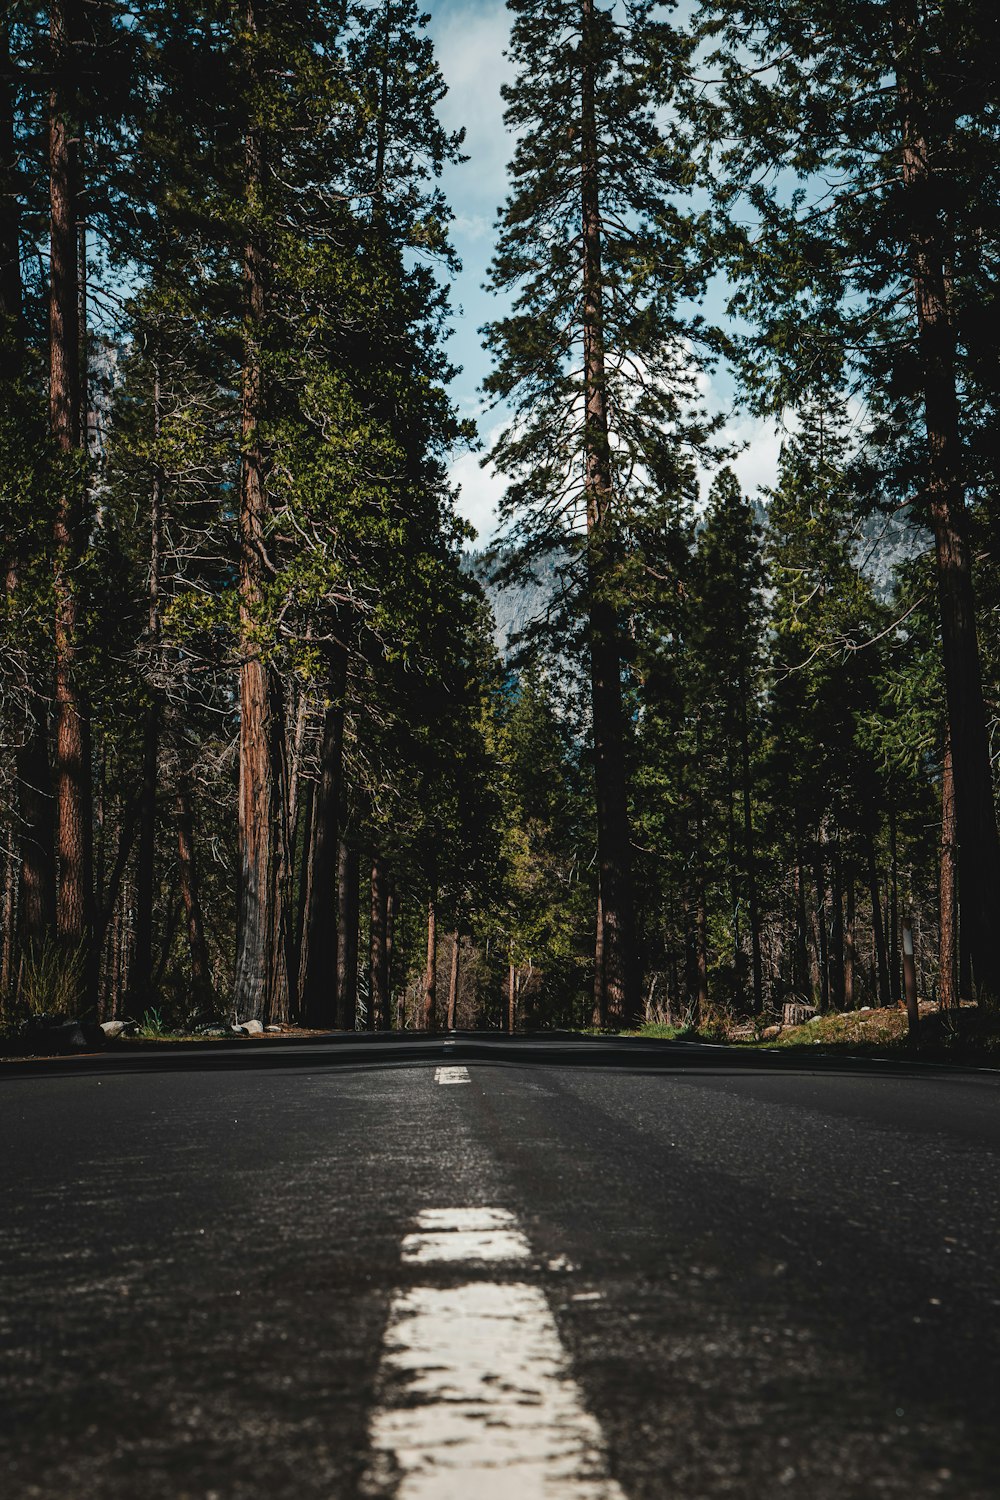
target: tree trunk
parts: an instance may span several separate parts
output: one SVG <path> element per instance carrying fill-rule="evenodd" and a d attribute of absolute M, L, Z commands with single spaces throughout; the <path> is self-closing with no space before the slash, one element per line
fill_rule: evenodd
<path fill-rule="evenodd" d="M 446 1026 L 449 1031 L 455 1029 L 457 1002 L 459 981 L 461 936 L 457 927 L 452 934 L 452 958 L 449 987 Z"/>
<path fill-rule="evenodd" d="M 940 848 L 939 1001 L 942 1008 L 952 1008 L 958 1005 L 957 976 L 957 873 L 954 786 L 950 740 L 946 735 L 942 774 L 942 802 Z"/>
<path fill-rule="evenodd" d="M 387 881 L 383 863 L 377 853 L 372 860 L 370 883 L 370 973 L 369 996 L 369 1028 L 374 1031 L 386 1030 L 389 1026 L 389 1004 L 386 941 L 387 917 Z"/>
<path fill-rule="evenodd" d="M 55 929 L 56 896 L 54 827 L 45 702 L 29 683 L 26 689 L 27 699 L 18 729 L 18 742 L 15 754 L 15 772 L 17 781 L 20 884 L 18 915 L 20 942 L 26 952 L 41 953 Z M 16 569 L 8 569 L 8 599 L 16 599 L 18 584 Z"/>
<path fill-rule="evenodd" d="M 359 906 L 359 856 L 357 848 L 346 840 L 340 844 L 338 864 L 338 907 L 337 911 L 338 931 L 337 958 L 337 1024 L 339 1028 L 353 1031 L 356 1025 Z"/>
<path fill-rule="evenodd" d="M 595 115 L 596 78 L 593 50 L 594 0 L 583 0 L 583 35 L 581 81 L 581 208 L 583 251 L 582 322 L 585 417 L 584 440 L 589 622 L 596 809 L 604 942 L 603 951 L 607 1018 L 621 1025 L 638 1020 L 640 1003 L 635 950 L 632 857 L 626 778 L 618 612 L 614 600 L 614 541 L 611 512 L 613 500 L 611 447 L 609 441 L 603 320 L 603 262 L 601 205 L 600 154 Z"/>
<path fill-rule="evenodd" d="M 507 1026 L 508 1034 L 514 1035 L 516 1027 L 517 997 L 517 970 L 512 962 L 509 966 L 508 983 Z"/>
<path fill-rule="evenodd" d="M 872 927 L 877 985 L 877 1003 L 884 1007 L 891 1004 L 890 980 L 886 939 L 883 923 L 881 901 L 873 841 L 870 834 L 866 834 L 865 841 L 869 895 L 872 912 Z"/>
<path fill-rule="evenodd" d="M 198 877 L 194 849 L 194 827 L 190 791 L 183 778 L 179 783 L 175 798 L 178 845 L 178 861 L 180 889 L 185 912 L 191 965 L 192 988 L 196 997 L 205 1001 L 211 994 L 211 976 L 201 908 Z"/>
<path fill-rule="evenodd" d="M 592 1023 L 595 1027 L 604 1028 L 607 1024 L 607 995 L 605 979 L 605 940 L 603 906 L 600 885 L 598 881 L 595 932 L 594 963 L 594 998 Z"/>
<path fill-rule="evenodd" d="M 138 1002 L 149 993 L 152 976 L 152 947 L 155 879 L 157 778 L 161 711 L 158 685 L 154 681 L 144 723 L 142 777 L 140 797 L 139 836 L 136 871 L 135 934 L 128 989 Z M 150 488 L 148 615 L 149 647 L 155 669 L 161 634 L 160 602 L 163 484 L 162 472 L 157 465 Z M 153 435 L 155 444 L 160 436 L 160 384 L 156 373 L 153 385 Z"/>
<path fill-rule="evenodd" d="M 23 698 L 14 703 L 15 776 L 18 802 L 19 892 L 14 892 L 18 926 L 4 935 L 10 945 L 11 984 L 18 940 L 30 951 L 40 952 L 55 929 L 55 858 L 52 793 L 47 734 L 47 705 L 39 687 L 40 674 L 35 667 L 22 687 Z M 10 51 L 9 20 L 0 17 L 0 191 L 5 207 L 0 217 L 0 351 L 10 380 L 17 381 L 24 373 L 23 291 L 20 262 L 19 157 L 15 136 L 14 69 Z M 23 548 L 21 558 L 8 557 L 6 587 L 11 621 L 17 619 Z"/>
<path fill-rule="evenodd" d="M 795 943 L 793 984 L 796 991 L 804 997 L 808 991 L 814 998 L 818 985 L 818 972 L 814 984 L 810 966 L 810 954 L 805 887 L 806 880 L 801 839 L 797 837 L 794 876 L 795 928 L 796 936 Z"/>
<path fill-rule="evenodd" d="M 341 651 L 330 660 L 329 701 L 324 714 L 319 780 L 312 793 L 311 846 L 303 944 L 299 967 L 299 1008 L 305 1024 L 315 1027 L 335 1026 L 337 1021 L 338 932 L 337 911 L 338 841 L 342 783 L 342 756 L 344 715 L 343 698 L 346 682 L 346 659 Z"/>
<path fill-rule="evenodd" d="M 742 800 L 745 872 L 748 899 L 754 1012 L 758 1016 L 763 1012 L 763 975 L 760 924 L 760 909 L 757 876 L 755 840 L 752 806 L 752 778 L 747 707 L 748 688 L 743 684 L 740 693 L 741 719 Z"/>
<path fill-rule="evenodd" d="M 266 549 L 270 519 L 266 480 L 267 464 L 260 431 L 265 405 L 262 347 L 266 315 L 266 258 L 252 223 L 243 250 L 244 313 L 241 406 L 241 459 L 239 505 L 241 662 L 240 679 L 240 777 L 239 802 L 240 894 L 238 914 L 235 1004 L 239 1017 L 280 1023 L 289 1019 L 289 952 L 284 884 L 288 868 L 284 708 L 282 696 L 259 643 L 260 613 L 271 568 Z M 249 218 L 258 213 L 262 179 L 262 146 L 258 129 L 250 127 L 245 139 L 245 185 Z M 253 5 L 247 8 L 248 28 L 254 30 Z"/>
<path fill-rule="evenodd" d="M 0 217 L 0 347 L 8 346 L 14 354 L 15 368 L 12 374 L 21 374 L 23 291 L 20 261 L 20 234 L 19 153 L 16 137 L 14 82 L 16 75 L 10 44 L 10 13 L 0 15 L 0 192 L 5 209 Z"/>
<path fill-rule="evenodd" d="M 385 942 L 386 962 L 386 988 L 389 1001 L 389 1014 L 392 1015 L 393 975 L 393 958 L 398 906 L 398 889 L 395 877 L 391 873 L 388 877 L 388 890 L 386 904 L 386 938 Z M 401 1030 L 403 1026 L 400 1002 L 396 1000 L 394 1025 L 397 1030 Z"/>
<path fill-rule="evenodd" d="M 316 789 L 312 780 L 308 780 L 296 797 L 296 823 L 289 825 L 294 834 L 299 865 L 294 932 L 292 936 L 292 971 L 294 975 L 298 1014 L 301 1019 L 304 1012 L 302 991 L 308 960 L 308 945 L 306 933 L 307 914 L 310 910 L 313 861 L 313 826 Z M 336 975 L 334 970 L 333 990 L 335 997 Z"/>
<path fill-rule="evenodd" d="M 80 129 L 77 80 L 81 60 L 79 0 L 54 0 L 49 13 L 53 57 L 49 112 L 50 259 L 49 272 L 49 323 L 50 345 L 49 394 L 50 423 L 54 444 L 65 460 L 54 525 L 55 667 L 56 753 L 55 768 L 58 872 L 56 927 L 63 944 L 81 954 L 85 990 L 80 999 L 86 1008 L 95 1002 L 96 975 L 92 939 L 93 909 L 93 845 L 89 718 L 79 677 L 77 572 L 86 544 L 82 481 L 71 459 L 81 450 L 81 342 L 77 230 L 80 190 L 77 151 Z"/>
<path fill-rule="evenodd" d="M 423 1029 L 428 1032 L 436 1030 L 436 913 L 435 896 L 428 901 L 427 920 L 427 950 L 424 985 L 423 1010 Z"/>
<path fill-rule="evenodd" d="M 844 1009 L 851 1012 L 855 1007 L 856 943 L 856 902 L 855 875 L 853 867 L 849 866 L 846 879 L 846 907 L 844 945 Z"/>
<path fill-rule="evenodd" d="M 707 962 L 708 956 L 706 882 L 704 847 L 703 801 L 700 781 L 696 798 L 695 848 L 694 852 L 695 900 L 695 964 L 697 992 L 697 1025 L 706 1017 L 708 998 Z M 700 763 L 701 739 L 699 722 L 697 737 L 697 752 Z M 695 769 L 700 776 L 701 764 Z"/>
<path fill-rule="evenodd" d="M 845 1010 L 845 973 L 846 965 L 844 919 L 843 867 L 841 842 L 839 832 L 833 847 L 831 864 L 832 882 L 831 892 L 832 904 L 831 961 L 831 1003 L 836 1010 Z"/>
<path fill-rule="evenodd" d="M 699 1026 L 707 1014 L 708 996 L 707 959 L 707 917 L 704 882 L 699 871 L 698 885 L 696 895 L 695 954 L 696 980 L 696 1009 L 695 1025 Z"/>
<path fill-rule="evenodd" d="M 815 926 L 815 944 L 819 986 L 819 1009 L 825 1013 L 830 1007 L 830 973 L 829 950 L 826 910 L 826 889 L 822 837 L 818 832 L 814 857 L 814 873 L 816 893 Z"/>
<path fill-rule="evenodd" d="M 927 439 L 927 499 L 934 532 L 945 682 L 952 753 L 958 865 L 962 894 L 962 916 L 976 987 L 986 1001 L 1000 1002 L 1000 947 L 994 939 L 1000 923 L 1000 853 L 980 663 L 965 494 L 955 358 L 956 338 L 947 284 L 948 242 L 939 209 L 942 167 L 927 128 L 926 86 L 922 66 L 922 33 L 916 0 L 894 0 L 893 18 L 904 198 L 921 367 Z"/>
<path fill-rule="evenodd" d="M 889 820 L 890 850 L 888 944 L 890 972 L 890 1004 L 900 1004 L 902 999 L 902 984 L 899 913 L 898 857 L 896 812 L 894 804 L 890 801 Z"/>
<path fill-rule="evenodd" d="M 0 960 L 0 1012 L 4 1009 L 11 999 L 14 988 L 14 967 L 16 948 L 17 910 L 17 883 L 16 860 L 13 850 L 7 850 L 4 855 L 4 878 L 2 956 Z"/>

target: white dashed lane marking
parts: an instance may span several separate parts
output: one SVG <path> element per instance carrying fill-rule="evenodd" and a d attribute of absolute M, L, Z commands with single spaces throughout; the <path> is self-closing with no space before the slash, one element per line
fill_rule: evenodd
<path fill-rule="evenodd" d="M 544 1291 L 523 1280 L 531 1249 L 514 1216 L 499 1208 L 426 1210 L 402 1244 L 405 1265 L 434 1265 L 438 1273 L 505 1261 L 519 1268 L 519 1281 L 465 1280 L 453 1285 L 416 1286 L 398 1293 L 392 1302 L 379 1381 L 379 1404 L 370 1426 L 371 1459 L 364 1483 L 365 1494 L 404 1500 L 609 1500 L 626 1500 L 618 1483 L 609 1477 L 603 1435 L 571 1373 Z"/>
<path fill-rule="evenodd" d="M 463 1066 L 442 1066 L 435 1070 L 435 1082 L 442 1085 L 471 1083 L 471 1079 L 467 1068 Z"/>
<path fill-rule="evenodd" d="M 402 1252 L 404 1264 L 469 1263 L 491 1261 L 509 1262 L 529 1259 L 530 1248 L 513 1215 L 506 1210 L 493 1208 L 461 1208 L 448 1210 L 427 1210 L 418 1215 L 417 1230 L 403 1239 Z"/>

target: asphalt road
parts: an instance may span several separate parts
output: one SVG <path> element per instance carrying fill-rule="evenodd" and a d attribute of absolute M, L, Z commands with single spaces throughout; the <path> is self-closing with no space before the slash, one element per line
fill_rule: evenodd
<path fill-rule="evenodd" d="M 1000 1491 L 1000 1075 L 833 1064 L 806 1067 L 681 1048 L 467 1041 L 451 1047 L 358 1042 L 67 1060 L 48 1069 L 9 1063 L 0 1075 L 3 1194 L 0 1240 L 0 1495 L 64 1500 L 269 1497 L 428 1500 L 661 1500 L 676 1497 L 996 1496 Z"/>

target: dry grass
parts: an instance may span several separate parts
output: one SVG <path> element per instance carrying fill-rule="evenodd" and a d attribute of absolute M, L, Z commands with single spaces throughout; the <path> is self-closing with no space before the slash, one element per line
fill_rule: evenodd
<path fill-rule="evenodd" d="M 906 1010 L 900 1007 L 880 1008 L 841 1013 L 829 1013 L 797 1026 L 756 1025 L 714 1014 L 697 1031 L 652 1024 L 627 1034 L 667 1039 L 674 1038 L 728 1043 L 735 1046 L 807 1051 L 819 1048 L 834 1054 L 912 1058 L 1000 1067 L 1000 1012 L 964 1001 L 959 1011 L 941 1010 L 936 1004 L 921 1003 L 918 1039 L 910 1038 Z"/>

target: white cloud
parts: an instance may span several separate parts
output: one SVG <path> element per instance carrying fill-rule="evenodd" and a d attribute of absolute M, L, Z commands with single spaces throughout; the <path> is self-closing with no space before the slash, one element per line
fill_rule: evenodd
<path fill-rule="evenodd" d="M 458 490 L 455 507 L 458 514 L 474 526 L 477 533 L 477 545 L 484 545 L 492 539 L 497 527 L 497 507 L 506 487 L 505 479 L 490 465 L 482 466 L 480 454 L 467 452 L 454 459 L 449 469 L 449 479 Z"/>
<path fill-rule="evenodd" d="M 503 53 L 509 41 L 510 19 L 502 0 L 489 0 L 488 4 L 471 5 L 465 0 L 444 0 L 433 9 L 430 30 L 448 93 L 438 110 L 443 124 L 450 130 L 466 128 L 465 150 L 470 159 L 467 164 L 446 174 L 446 190 L 466 207 L 474 203 L 491 216 L 504 196 L 505 168 L 511 145 L 503 125 L 503 105 L 499 87 L 514 75 Z M 461 173 L 461 180 L 451 175 L 453 171 Z M 467 216 L 475 221 L 475 212 Z"/>
<path fill-rule="evenodd" d="M 761 487 L 771 488 L 776 482 L 781 445 L 787 433 L 777 422 L 748 417 L 737 417 L 727 423 L 723 433 L 724 441 L 745 445 L 730 464 L 745 494 L 753 499 Z"/>

